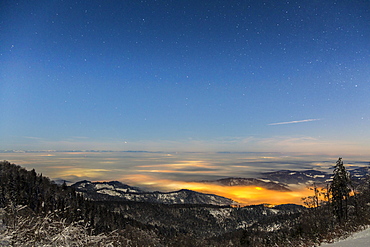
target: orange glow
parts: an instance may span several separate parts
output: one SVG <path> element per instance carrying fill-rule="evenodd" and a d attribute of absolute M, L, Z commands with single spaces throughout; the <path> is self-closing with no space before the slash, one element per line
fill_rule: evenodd
<path fill-rule="evenodd" d="M 250 186 L 224 186 L 210 183 L 192 182 L 178 181 L 161 179 L 157 179 L 153 176 L 137 174 L 122 177 L 122 181 L 140 187 L 140 185 L 152 188 L 153 190 L 168 191 L 174 191 L 182 189 L 187 189 L 208 194 L 213 194 L 232 199 L 242 206 L 247 205 L 260 204 L 264 203 L 269 204 L 284 204 L 288 203 L 303 204 L 302 197 L 312 196 L 312 191 L 305 187 L 293 188 L 292 191 L 285 192 L 270 190 L 262 187 Z"/>
<path fill-rule="evenodd" d="M 90 177 L 98 177 L 105 173 L 103 172 L 108 172 L 111 170 L 103 169 L 91 169 L 75 168 L 71 168 L 73 169 L 68 169 L 61 171 L 57 172 L 59 173 L 61 177 L 66 177 L 70 176 L 83 177 L 85 176 Z"/>
<path fill-rule="evenodd" d="M 72 169 L 76 167 L 73 166 L 49 166 L 45 168 L 52 169 L 71 169 L 72 167 Z"/>
<path fill-rule="evenodd" d="M 154 169 L 150 170 L 140 170 L 140 172 L 153 173 L 175 173 L 179 171 L 177 170 L 163 170 Z M 212 174 L 215 172 L 213 171 L 181 171 L 181 173 L 186 174 L 195 174 L 193 173 L 198 174 L 200 173 L 205 174 Z"/>
<path fill-rule="evenodd" d="M 140 168 L 156 168 L 160 169 L 165 168 L 172 168 L 176 170 L 176 169 L 191 168 L 197 167 L 200 168 L 217 168 L 217 166 L 211 165 L 203 161 L 193 160 L 191 161 L 179 161 L 178 163 L 164 164 L 146 165 L 139 165 L 135 167 Z M 146 171 L 144 170 L 139 170 L 142 171 Z"/>
<path fill-rule="evenodd" d="M 214 194 L 226 197 L 232 199 L 242 205 L 248 205 L 265 203 L 270 204 L 282 204 L 289 203 L 302 204 L 302 197 L 306 197 L 313 194 L 311 190 L 304 188 L 298 189 L 294 191 L 284 192 L 269 190 L 261 187 L 249 186 L 223 186 L 211 184 L 193 183 L 187 183 L 184 187 L 192 190 L 204 193 Z"/>

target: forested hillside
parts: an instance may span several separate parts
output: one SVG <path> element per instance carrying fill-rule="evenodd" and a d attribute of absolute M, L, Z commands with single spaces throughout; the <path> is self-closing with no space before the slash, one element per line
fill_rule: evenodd
<path fill-rule="evenodd" d="M 73 243 L 78 243 L 83 245 L 94 244 L 99 245 L 108 242 L 119 244 L 126 244 L 135 240 L 139 241 L 155 241 L 155 238 L 150 238 L 146 240 L 146 235 L 151 233 L 154 228 L 148 225 L 144 225 L 130 218 L 122 217 L 119 213 L 108 210 L 91 201 L 85 199 L 72 188 L 65 185 L 57 185 L 41 174 L 37 174 L 35 170 L 28 171 L 21 167 L 5 161 L 0 163 L 0 208 L 2 208 L 1 219 L 6 226 L 2 234 L 2 242 L 16 246 L 32 246 L 36 245 L 67 246 Z M 119 234 L 117 231 L 123 229 L 129 229 Z M 125 237 L 126 233 L 130 235 L 129 239 Z"/>
<path fill-rule="evenodd" d="M 352 184 L 349 174 L 344 167 L 343 162 L 339 158 L 333 174 L 333 182 L 323 188 L 313 187 L 312 196 L 303 201 L 307 207 L 296 205 L 280 205 L 276 206 L 256 205 L 245 207 L 238 207 L 195 204 L 165 204 L 142 202 L 118 201 L 94 201 L 87 199 L 65 184 L 59 186 L 34 170 L 29 171 L 6 161 L 0 163 L 0 245 L 7 246 L 122 246 L 282 246 L 313 246 L 325 241 L 331 241 L 336 238 L 360 229 L 370 223 L 370 193 L 369 178 L 365 179 L 360 183 Z"/>

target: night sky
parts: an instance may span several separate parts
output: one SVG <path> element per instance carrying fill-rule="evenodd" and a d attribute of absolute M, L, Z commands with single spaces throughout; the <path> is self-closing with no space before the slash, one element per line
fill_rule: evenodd
<path fill-rule="evenodd" d="M 85 1 L 14 1 L 6 0 L 0 2 L 0 149 L 47 150 L 87 150 L 216 151 L 271 151 L 322 152 L 364 154 L 370 150 L 370 2 L 366 0 L 248 1 L 219 0 Z"/>

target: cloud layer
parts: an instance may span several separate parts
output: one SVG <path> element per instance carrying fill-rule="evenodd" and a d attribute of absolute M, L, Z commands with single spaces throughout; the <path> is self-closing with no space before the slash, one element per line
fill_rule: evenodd
<path fill-rule="evenodd" d="M 338 156 L 314 155 L 291 153 L 254 153 L 248 152 L 234 153 L 222 152 L 211 153 L 203 152 L 192 153 L 139 152 L 60 152 L 51 151 L 47 152 L 15 153 L 1 153 L 2 159 L 5 159 L 29 169 L 35 168 L 37 172 L 56 180 L 66 180 L 71 183 L 83 180 L 98 181 L 109 181 L 114 180 L 149 190 L 172 191 L 186 188 L 205 193 L 215 194 L 227 197 L 244 204 L 271 203 L 300 203 L 300 198 L 308 195 L 313 192 L 302 188 L 297 188 L 290 192 L 284 192 L 270 191 L 264 188 L 245 186 L 228 187 L 201 183 L 198 181 L 213 180 L 229 177 L 259 177 L 259 172 L 268 172 L 282 170 L 304 170 L 313 169 L 331 172 L 329 168 L 333 166 Z M 366 165 L 370 157 L 357 157 L 345 158 L 345 163 L 353 165 Z M 297 143 L 302 140 L 292 140 Z"/>

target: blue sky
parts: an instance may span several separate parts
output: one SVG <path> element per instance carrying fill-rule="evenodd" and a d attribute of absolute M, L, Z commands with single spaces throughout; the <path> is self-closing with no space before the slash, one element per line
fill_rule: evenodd
<path fill-rule="evenodd" d="M 370 41 L 370 6 L 368 1 L 156 1 L 66 1 L 2 1 L 0 11 L 0 77 L 0 149 L 55 150 L 77 149 L 205 151 L 280 151 L 349 153 L 364 154 L 370 149 L 370 60 L 369 55 Z"/>

